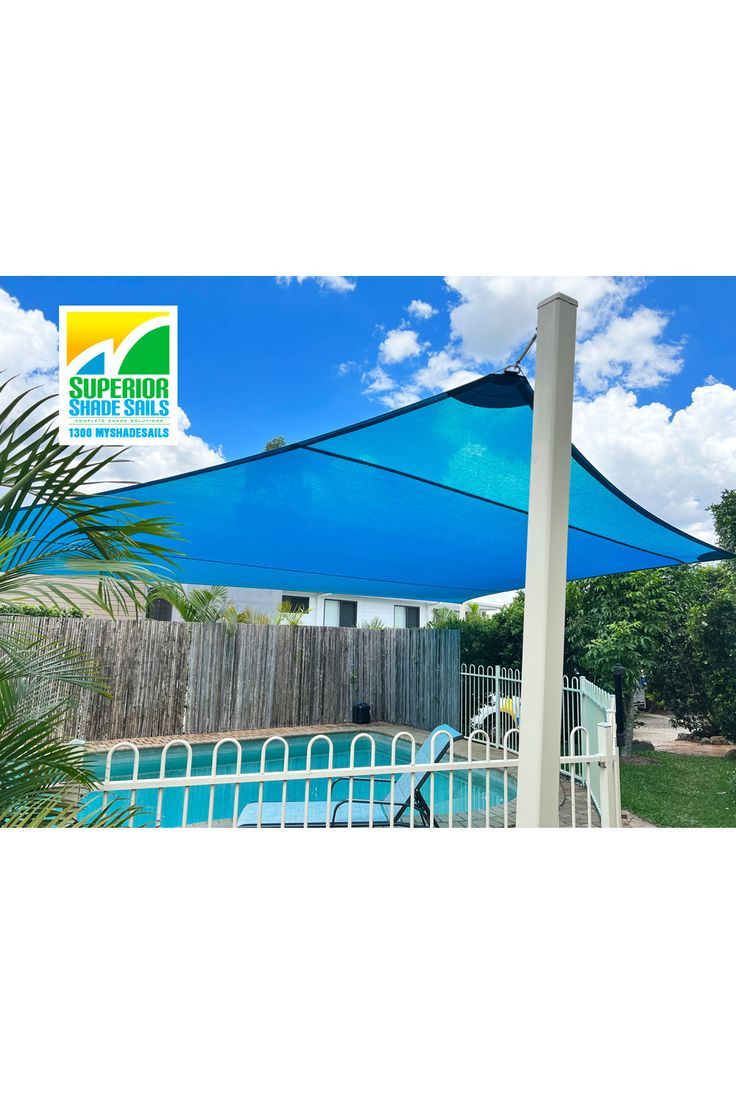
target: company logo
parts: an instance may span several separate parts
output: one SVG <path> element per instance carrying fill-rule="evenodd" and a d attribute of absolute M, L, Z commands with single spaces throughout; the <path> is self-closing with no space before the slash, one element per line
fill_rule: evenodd
<path fill-rule="evenodd" d="M 177 307 L 165 307 L 75 307 L 60 307 L 60 393 L 59 426 L 60 443 L 88 445 L 112 444 L 159 445 L 176 443 L 177 403 Z"/>

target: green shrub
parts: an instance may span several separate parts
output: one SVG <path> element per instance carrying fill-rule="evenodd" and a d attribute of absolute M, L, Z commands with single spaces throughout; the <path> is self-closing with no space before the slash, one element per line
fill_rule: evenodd
<path fill-rule="evenodd" d="M 518 593 L 511 603 L 492 616 L 486 618 L 471 602 L 465 620 L 461 619 L 453 610 L 437 609 L 428 625 L 432 629 L 454 629 L 460 631 L 461 643 L 461 661 L 470 664 L 489 666 L 521 667 L 524 604 L 523 593 Z"/>
<path fill-rule="evenodd" d="M 81 618 L 85 615 L 78 609 L 59 608 L 45 605 L 20 604 L 16 605 L 0 605 L 0 616 L 21 616 L 55 618 Z"/>
<path fill-rule="evenodd" d="M 688 573 L 690 584 L 687 603 L 672 623 L 656 654 L 649 678 L 649 689 L 660 699 L 679 725 L 702 737 L 722 736 L 736 742 L 736 712 L 733 707 L 736 696 L 736 576 L 730 564 L 718 567 L 691 568 Z"/>

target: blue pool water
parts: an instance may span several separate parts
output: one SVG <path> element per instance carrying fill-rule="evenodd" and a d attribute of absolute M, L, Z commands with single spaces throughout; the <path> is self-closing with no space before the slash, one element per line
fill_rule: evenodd
<path fill-rule="evenodd" d="M 452 775 L 439 773 L 435 775 L 434 805 L 437 815 L 447 811 L 451 785 L 455 813 L 466 813 L 468 802 L 468 772 L 458 771 Z M 163 790 L 161 827 L 182 827 L 184 785 Z M 189 790 L 186 825 L 206 823 L 209 811 L 210 786 L 192 786 Z M 213 820 L 231 821 L 236 800 L 236 788 L 234 784 L 215 786 Z M 143 810 L 135 819 L 135 826 L 154 826 L 158 794 L 156 789 L 138 789 L 134 803 Z M 192 744 L 192 776 L 209 775 L 212 771 L 214 743 Z M 139 778 L 159 778 L 162 747 L 140 747 Z M 347 767 L 350 763 L 350 748 L 355 733 L 329 733 L 333 746 L 333 767 Z M 242 745 L 242 773 L 259 773 L 263 740 L 243 740 Z M 165 777 L 182 779 L 186 774 L 187 752 L 185 747 L 175 746 L 167 753 Z M 309 736 L 289 737 L 289 770 L 305 770 Z M 122 781 L 132 778 L 133 752 L 123 748 L 113 754 L 111 780 Z M 487 797 L 485 771 L 476 770 L 472 778 L 471 799 L 473 809 L 485 810 Z M 236 772 L 236 749 L 234 744 L 225 744 L 217 754 L 217 775 L 225 775 Z M 392 737 L 375 733 L 375 765 L 390 765 L 392 752 Z M 283 771 L 283 745 L 273 742 L 266 752 L 266 772 Z M 258 799 L 258 783 L 241 783 L 237 795 L 237 812 Z M 328 768 L 328 745 L 319 739 L 312 747 L 311 769 Z M 504 798 L 501 771 L 491 774 L 490 807 L 501 804 Z M 327 778 L 309 781 L 309 801 L 327 800 Z M 263 802 L 281 802 L 283 787 L 281 781 L 263 784 Z M 368 739 L 360 739 L 355 748 L 356 766 L 370 765 L 371 749 Z M 300 779 L 286 784 L 286 800 L 305 801 L 305 781 Z M 89 766 L 102 781 L 105 773 L 106 753 L 92 754 L 86 759 Z M 398 764 L 410 762 L 410 743 L 398 740 L 395 759 Z M 348 797 L 348 780 L 333 780 L 332 801 Z M 354 784 L 354 799 L 368 799 L 369 782 L 356 780 Z M 91 810 L 100 807 L 102 796 L 94 794 L 85 799 L 85 808 Z M 375 799 L 388 798 L 389 786 L 376 781 Z M 109 795 L 109 803 L 117 797 L 127 803 L 130 799 L 130 789 Z M 510 776 L 508 782 L 508 796 L 511 801 L 516 796 L 514 779 Z M 420 791 L 429 804 L 429 777 Z"/>

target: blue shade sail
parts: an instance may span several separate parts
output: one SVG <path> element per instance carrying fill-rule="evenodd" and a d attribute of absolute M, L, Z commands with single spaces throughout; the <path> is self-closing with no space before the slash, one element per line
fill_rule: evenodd
<path fill-rule="evenodd" d="M 267 453 L 131 488 L 125 495 L 158 503 L 150 512 L 171 517 L 185 541 L 177 545 L 183 582 L 456 602 L 524 586 L 532 420 L 533 391 L 524 377 L 508 373 L 487 376 L 448 392 L 348 428 Z M 567 572 L 570 579 L 727 558 L 728 554 L 663 522 L 624 496 L 573 447 Z"/>

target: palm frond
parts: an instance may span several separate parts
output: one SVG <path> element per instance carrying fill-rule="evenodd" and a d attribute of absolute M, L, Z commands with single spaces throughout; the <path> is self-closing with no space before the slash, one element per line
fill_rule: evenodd
<path fill-rule="evenodd" d="M 290 625 L 294 627 L 298 626 L 303 618 L 307 613 L 308 609 L 297 609 L 288 601 L 282 601 L 277 608 L 276 617 L 276 623 Z"/>
<path fill-rule="evenodd" d="M 84 763 L 84 749 L 81 745 L 61 742 L 55 734 L 66 710 L 65 702 L 42 709 L 32 710 L 30 716 L 26 717 L 23 708 L 23 695 L 14 699 L 5 682 L 0 697 L 0 818 L 25 805 L 31 798 L 45 796 L 58 798 L 59 792 L 71 787 L 94 788 L 98 780 Z"/>
<path fill-rule="evenodd" d="M 49 641 L 44 638 L 42 628 L 30 629 L 5 623 L 0 634 L 0 692 L 5 683 L 21 679 L 38 686 L 46 682 L 50 682 L 86 689 L 108 696 L 109 692 L 93 658 L 83 652 L 72 649 L 62 641 Z"/>
<path fill-rule="evenodd" d="M 160 580 L 153 584 L 147 592 L 147 605 L 150 607 L 154 601 L 159 600 L 167 602 L 176 610 L 183 620 L 189 620 L 189 604 L 187 594 L 184 588 L 180 583 L 164 580 Z"/>
<path fill-rule="evenodd" d="M 247 607 L 236 612 L 236 618 L 238 623 L 264 625 L 273 623 L 272 618 L 266 613 L 255 611 Z"/>
<path fill-rule="evenodd" d="M 199 621 L 216 622 L 223 619 L 228 609 L 228 589 L 222 585 L 208 588 L 197 588 L 190 591 L 187 596 L 190 609 L 192 614 L 190 619 Z"/>
<path fill-rule="evenodd" d="M 83 596 L 111 615 L 123 610 L 145 608 L 147 590 L 175 563 L 171 543 L 177 537 L 166 517 L 157 515 L 160 503 L 137 501 L 123 494 L 88 494 L 98 475 L 122 453 L 98 448 L 67 448 L 58 443 L 55 411 L 48 408 L 49 397 L 35 398 L 30 389 L 7 398 L 10 379 L 0 380 L 0 601 L 4 609 L 0 621 L 0 827 L 116 827 L 129 823 L 138 810 L 119 800 L 106 807 L 85 804 L 84 796 L 98 789 L 98 780 L 85 762 L 84 745 L 62 742 L 57 734 L 76 691 L 108 692 L 91 658 L 61 642 L 48 642 L 41 629 L 22 628 L 9 616 L 15 604 L 41 598 L 47 606 L 76 608 L 76 598 Z M 91 578 L 97 583 L 93 592 L 81 585 Z"/>
<path fill-rule="evenodd" d="M 89 487 L 109 463 L 120 458 L 121 453 L 98 448 L 69 448 L 59 445 L 54 412 L 43 412 L 47 397 L 33 402 L 30 390 L 19 394 L 0 409 L 0 594 L 4 602 L 40 597 L 52 602 L 70 599 L 48 575 L 69 575 L 69 593 L 83 593 L 111 615 L 130 607 L 143 609 L 146 589 L 176 562 L 171 542 L 177 538 L 168 519 L 153 512 L 156 503 L 138 501 L 122 494 L 88 495 Z M 78 579 L 96 579 L 96 591 L 78 590 Z M 0 399 L 8 382 L 0 384 Z"/>
<path fill-rule="evenodd" d="M 1 822 L 0 827 L 7 828 L 115 828 L 128 826 L 142 810 L 137 806 L 132 806 L 122 799 L 118 799 L 106 807 L 101 807 L 94 810 L 84 810 L 76 801 L 66 802 L 54 796 L 43 796 L 18 807 Z"/>
<path fill-rule="evenodd" d="M 149 607 L 155 600 L 163 600 L 172 605 L 182 619 L 187 622 L 208 623 L 224 623 L 229 632 L 233 631 L 240 619 L 237 610 L 229 601 L 229 592 L 226 586 L 215 586 L 207 588 L 194 588 L 186 592 L 184 587 L 177 583 L 162 581 L 151 588 L 148 594 Z"/>

